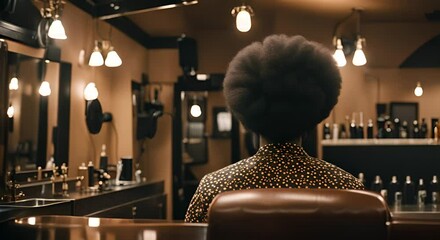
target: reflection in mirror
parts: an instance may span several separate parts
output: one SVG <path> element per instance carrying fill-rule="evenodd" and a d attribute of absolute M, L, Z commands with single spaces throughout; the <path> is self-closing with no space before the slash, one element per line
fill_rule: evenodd
<path fill-rule="evenodd" d="M 187 91 L 182 93 L 182 125 L 183 147 L 182 149 L 183 163 L 188 164 L 203 163 L 207 162 L 207 137 L 205 133 L 206 124 L 207 100 L 208 92 L 193 92 Z"/>
<path fill-rule="evenodd" d="M 8 57 L 9 61 L 9 77 L 10 81 L 9 104 L 14 108 L 14 114 L 11 119 L 13 119 L 8 136 L 8 145 L 7 158 L 9 163 L 9 168 L 15 165 L 16 171 L 35 170 L 38 163 L 45 162 L 47 156 L 53 155 L 53 148 L 49 137 L 49 142 L 47 142 L 47 136 L 52 136 L 52 129 L 46 126 L 56 126 L 57 118 L 57 114 L 46 114 L 56 112 L 58 95 L 57 89 L 58 83 L 59 67 L 57 63 L 47 63 L 42 60 L 15 53 L 9 52 Z M 40 95 L 40 87 L 43 92 L 45 96 Z M 45 85 L 41 85 L 43 81 L 47 81 Z"/>
<path fill-rule="evenodd" d="M 58 101 L 60 68 L 60 64 L 55 62 L 51 62 L 17 53 L 12 52 L 8 52 L 8 62 L 7 67 L 9 86 L 9 104 L 10 108 L 8 134 L 7 132 L 6 172 L 10 172 L 13 168 L 17 173 L 31 171 L 35 171 L 39 165 L 44 169 L 48 160 L 53 159 L 55 152 L 54 136 L 57 134 L 58 113 Z"/>

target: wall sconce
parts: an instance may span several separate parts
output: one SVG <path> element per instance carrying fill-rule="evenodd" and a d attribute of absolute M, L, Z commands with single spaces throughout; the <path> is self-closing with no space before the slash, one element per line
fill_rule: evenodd
<path fill-rule="evenodd" d="M 94 82 L 91 82 L 87 84 L 84 90 L 84 97 L 86 101 L 89 101 L 97 99 L 99 94 L 98 90 Z"/>
<path fill-rule="evenodd" d="M 418 80 L 416 88 L 415 87 L 414 92 L 415 96 L 419 97 L 423 95 L 423 89 L 420 82 Z"/>
<path fill-rule="evenodd" d="M 49 82 L 45 81 L 43 81 L 40 86 L 39 90 L 39 94 L 42 96 L 49 96 L 51 94 L 51 90 Z"/>
<path fill-rule="evenodd" d="M 362 66 L 366 64 L 367 60 L 365 55 L 363 51 L 363 45 L 367 41 L 361 37 L 360 28 L 360 16 L 361 10 L 357 9 L 353 9 L 352 13 L 348 16 L 336 24 L 333 36 L 333 44 L 335 47 L 335 51 L 333 57 L 335 60 L 338 67 L 342 67 L 346 65 L 347 62 L 345 56 L 352 53 L 354 49 L 355 49 L 352 61 L 352 64 L 356 66 Z M 355 39 L 349 39 L 337 36 L 337 32 L 341 24 L 350 19 L 350 18 L 355 15 L 357 16 L 356 23 L 356 35 Z"/>
<path fill-rule="evenodd" d="M 61 14 L 66 1 L 62 0 L 35 0 L 35 2 L 38 6 L 40 8 L 40 12 L 43 19 L 40 23 L 38 27 L 38 34 L 40 35 L 42 34 L 41 30 L 47 31 L 47 35 L 49 37 L 55 39 L 67 39 L 67 35 L 66 35 L 64 27 L 60 19 Z M 41 42 L 41 36 L 39 36 L 40 40 Z M 47 28 L 49 24 L 48 31 Z M 44 45 L 46 44 L 41 44 Z"/>
<path fill-rule="evenodd" d="M 253 9 L 248 5 L 244 5 L 235 7 L 231 10 L 231 14 L 235 17 L 236 17 L 236 25 L 237 29 L 241 32 L 248 32 L 251 28 L 252 25 L 251 18 L 254 14 L 254 13 Z"/>
<path fill-rule="evenodd" d="M 112 114 L 108 112 L 103 113 L 101 104 L 98 98 L 99 93 L 96 87 L 95 83 L 91 82 L 84 87 L 84 98 L 86 101 L 86 124 L 88 129 L 91 134 L 96 134 L 100 132 L 103 123 L 112 121 Z"/>
<path fill-rule="evenodd" d="M 109 41 L 103 40 L 105 41 L 95 41 L 95 46 L 89 60 L 89 66 L 94 66 L 92 67 L 101 66 L 105 63 L 106 67 L 118 67 L 122 65 L 122 60 L 114 49 L 114 48 Z M 105 62 L 103 56 L 104 55 L 105 55 L 106 54 Z"/>

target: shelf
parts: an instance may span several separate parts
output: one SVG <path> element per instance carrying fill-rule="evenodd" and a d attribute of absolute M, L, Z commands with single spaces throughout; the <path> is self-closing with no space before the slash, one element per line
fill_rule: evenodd
<path fill-rule="evenodd" d="M 322 146 L 390 146 L 411 145 L 427 145 L 440 146 L 440 142 L 433 139 L 428 138 L 426 139 L 349 139 L 327 140 L 321 140 Z"/>

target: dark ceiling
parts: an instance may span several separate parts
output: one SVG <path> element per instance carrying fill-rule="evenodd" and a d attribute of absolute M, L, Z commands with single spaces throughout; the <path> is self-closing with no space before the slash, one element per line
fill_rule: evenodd
<path fill-rule="evenodd" d="M 331 20 L 335 22 L 348 15 L 353 8 L 363 9 L 362 18 L 364 22 L 415 22 L 440 21 L 440 0 L 425 0 L 421 1 L 409 0 L 287 0 L 249 0 L 245 1 L 231 0 L 187 0 L 68 0 L 93 16 L 107 21 L 148 48 L 161 48 L 176 47 L 175 38 L 181 34 L 200 30 L 229 29 L 235 23 L 230 14 L 232 8 L 243 3 L 251 5 L 255 12 L 254 18 L 269 18 L 275 16 L 275 12 L 281 10 L 290 14 L 297 14 L 297 13 L 314 15 Z M 164 8 L 171 5 L 177 5 L 172 8 Z"/>

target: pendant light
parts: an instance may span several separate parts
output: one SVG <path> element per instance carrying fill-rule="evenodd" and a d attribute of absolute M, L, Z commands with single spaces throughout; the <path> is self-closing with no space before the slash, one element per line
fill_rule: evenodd
<path fill-rule="evenodd" d="M 419 97 L 423 95 L 423 89 L 420 82 L 417 82 L 416 89 L 415 87 L 414 92 L 415 96 Z"/>
<path fill-rule="evenodd" d="M 345 55 L 343 51 L 342 41 L 339 37 L 337 40 L 337 44 L 336 49 L 333 55 L 333 59 L 334 58 L 336 62 L 338 67 L 342 67 L 346 65 L 347 61 L 346 60 Z"/>
<path fill-rule="evenodd" d="M 243 4 L 242 6 L 238 6 L 233 8 L 231 12 L 231 13 L 235 18 L 236 16 L 236 28 L 241 32 L 247 32 L 251 29 L 252 25 L 251 16 L 255 15 L 254 14 L 253 10 L 250 6 L 246 5 Z"/>
<path fill-rule="evenodd" d="M 355 48 L 354 54 L 352 60 L 352 64 L 355 66 L 362 66 L 367 63 L 367 59 L 363 50 L 363 45 L 367 41 L 361 36 L 360 25 L 360 15 L 362 10 L 358 9 L 353 9 L 352 13 L 348 16 L 339 22 L 337 24 L 334 29 L 333 39 L 337 39 L 332 41 L 336 49 L 333 55 L 333 59 L 334 58 L 338 67 L 342 67 L 346 65 L 346 61 L 345 54 L 350 54 L 352 51 L 344 51 L 344 47 L 342 44 L 342 38 L 337 36 L 338 30 L 341 24 L 345 23 L 348 20 L 354 16 L 357 16 L 356 23 L 356 39 L 344 39 L 344 44 L 348 44 L 351 48 L 347 48 L 350 50 L 353 48 Z M 352 32 L 350 35 L 354 35 Z"/>
<path fill-rule="evenodd" d="M 358 66 L 362 66 L 366 64 L 367 62 L 366 56 L 365 55 L 362 49 L 362 40 L 363 39 L 359 38 L 358 39 L 356 42 L 356 48 L 352 61 L 353 65 Z"/>
<path fill-rule="evenodd" d="M 114 49 L 113 46 L 111 46 L 108 53 L 107 52 L 107 56 L 105 60 L 105 65 L 108 67 L 118 67 L 122 65 L 122 61 L 121 59 L 117 53 Z"/>
<path fill-rule="evenodd" d="M 90 57 L 89 62 L 89 66 L 94 66 L 92 67 L 101 66 L 104 64 L 104 60 L 100 50 L 98 46 L 98 41 L 95 41 L 95 46 L 93 51 Z"/>

